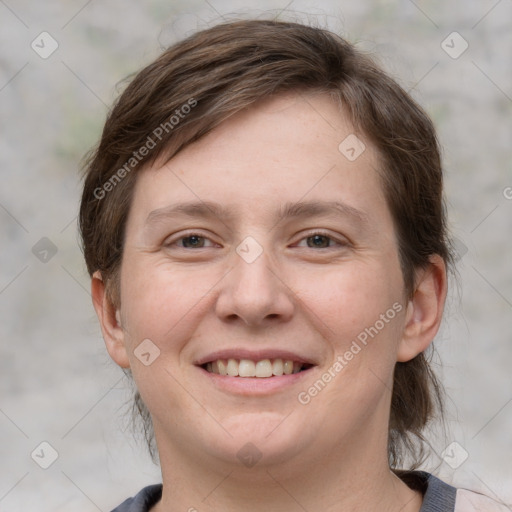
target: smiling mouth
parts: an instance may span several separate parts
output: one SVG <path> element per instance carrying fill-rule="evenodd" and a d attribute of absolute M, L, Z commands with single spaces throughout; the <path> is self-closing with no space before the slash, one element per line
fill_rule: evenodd
<path fill-rule="evenodd" d="M 292 375 L 307 370 L 313 366 L 311 364 L 277 358 L 278 359 L 265 359 L 257 361 L 246 359 L 220 359 L 206 363 L 200 366 L 207 372 L 224 376 L 247 378 L 253 377 L 260 378 L 270 378 L 275 376 Z"/>

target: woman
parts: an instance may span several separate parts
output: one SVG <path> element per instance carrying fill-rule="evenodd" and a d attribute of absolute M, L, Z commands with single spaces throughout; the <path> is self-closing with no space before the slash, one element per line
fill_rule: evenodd
<path fill-rule="evenodd" d="M 154 433 L 164 484 L 147 487 L 117 508 L 115 512 L 214 511 L 442 511 L 501 510 L 490 499 L 451 487 L 428 473 L 401 468 L 406 456 L 420 463 L 422 430 L 441 408 L 441 390 L 424 356 L 441 323 L 452 256 L 447 237 L 439 149 L 432 123 L 422 109 L 387 75 L 346 41 L 324 30 L 291 23 L 250 20 L 221 24 L 196 34 L 168 49 L 133 79 L 109 115 L 98 147 L 88 160 L 80 216 L 84 252 L 92 283 L 92 294 L 108 352 L 114 361 L 133 376 L 138 391 L 134 400 L 143 417 L 151 446 Z"/>

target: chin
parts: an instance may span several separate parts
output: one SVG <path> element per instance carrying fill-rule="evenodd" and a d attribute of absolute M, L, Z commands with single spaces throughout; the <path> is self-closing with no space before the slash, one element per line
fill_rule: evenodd
<path fill-rule="evenodd" d="M 272 467 L 291 462 L 302 453 L 306 454 L 308 447 L 314 442 L 305 435 L 309 429 L 305 429 L 304 422 L 298 420 L 294 413 L 260 413 L 239 415 L 223 422 L 224 427 L 232 436 L 225 435 L 216 445 L 218 449 L 217 456 L 226 461 L 241 467 L 270 469 Z"/>

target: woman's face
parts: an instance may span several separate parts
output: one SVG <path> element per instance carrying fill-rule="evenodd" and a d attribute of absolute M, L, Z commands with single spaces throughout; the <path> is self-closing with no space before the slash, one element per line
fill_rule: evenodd
<path fill-rule="evenodd" d="M 268 100 L 234 116 L 198 142 L 187 147 L 165 166 L 144 169 L 138 177 L 127 226 L 121 271 L 120 342 L 110 353 L 121 366 L 130 366 L 140 392 L 152 416 L 160 450 L 199 460 L 262 465 L 342 456 L 367 446 L 380 446 L 387 430 L 394 363 L 400 358 L 407 307 L 393 223 L 378 176 L 379 159 L 370 142 L 358 134 L 365 148 L 356 140 L 351 123 L 327 95 L 287 94 Z"/>

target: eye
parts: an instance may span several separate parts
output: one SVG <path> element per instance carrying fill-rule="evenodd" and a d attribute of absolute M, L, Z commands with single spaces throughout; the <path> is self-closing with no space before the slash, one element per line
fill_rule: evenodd
<path fill-rule="evenodd" d="M 215 245 L 210 239 L 198 233 L 190 233 L 170 241 L 165 244 L 167 247 L 176 246 L 179 248 L 187 249 L 192 248 L 200 248 L 211 247 Z M 208 241 L 212 245 L 206 245 Z"/>
<path fill-rule="evenodd" d="M 331 248 L 335 243 L 339 246 L 347 246 L 348 242 L 344 242 L 334 239 L 330 234 L 322 232 L 314 232 L 303 238 L 301 240 L 297 245 L 300 246 L 302 241 L 306 241 L 307 247 L 310 248 L 315 248 L 326 249 Z"/>

